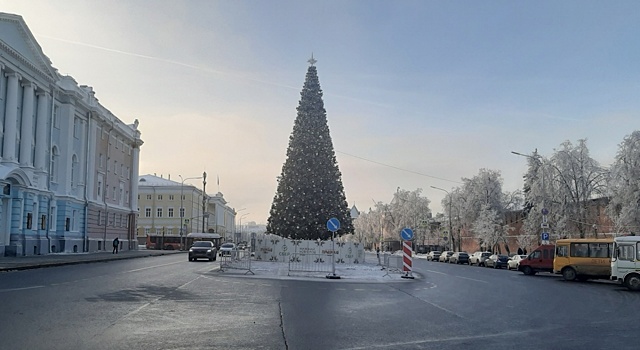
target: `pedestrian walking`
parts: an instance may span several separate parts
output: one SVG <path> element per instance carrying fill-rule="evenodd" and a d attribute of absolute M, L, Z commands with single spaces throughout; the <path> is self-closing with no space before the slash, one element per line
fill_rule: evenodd
<path fill-rule="evenodd" d="M 112 254 L 116 254 L 118 253 L 119 245 L 119 240 L 117 236 L 113 241 L 113 249 Z"/>

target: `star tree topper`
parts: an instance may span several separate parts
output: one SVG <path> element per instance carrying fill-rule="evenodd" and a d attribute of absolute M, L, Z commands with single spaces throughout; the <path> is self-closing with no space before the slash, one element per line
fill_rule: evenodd
<path fill-rule="evenodd" d="M 312 55 L 310 59 L 308 61 L 312 67 L 313 66 L 314 66 L 317 61 L 318 60 L 314 59 L 313 54 L 312 52 Z"/>

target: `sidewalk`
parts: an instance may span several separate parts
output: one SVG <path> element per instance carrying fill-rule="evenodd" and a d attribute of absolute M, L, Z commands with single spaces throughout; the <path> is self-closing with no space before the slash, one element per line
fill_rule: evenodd
<path fill-rule="evenodd" d="M 138 258 L 171 254 L 187 253 L 182 251 L 160 250 L 150 250 L 142 249 L 136 250 L 122 251 L 117 254 L 113 254 L 109 251 L 92 253 L 61 253 L 42 255 L 19 257 L 0 257 L 0 272 L 5 271 L 31 269 L 65 265 L 107 261 Z"/>

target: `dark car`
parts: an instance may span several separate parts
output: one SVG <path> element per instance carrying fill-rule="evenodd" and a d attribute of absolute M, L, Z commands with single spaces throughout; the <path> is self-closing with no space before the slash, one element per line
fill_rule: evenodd
<path fill-rule="evenodd" d="M 494 254 L 487 258 L 484 262 L 484 266 L 487 267 L 500 268 L 504 268 L 508 266 L 509 257 L 506 255 L 498 254 Z"/>
<path fill-rule="evenodd" d="M 469 254 L 466 252 L 455 252 L 449 259 L 449 263 L 462 264 L 469 264 Z"/>
<path fill-rule="evenodd" d="M 206 258 L 210 261 L 216 261 L 216 249 L 214 245 L 211 241 L 195 241 L 189 250 L 189 261 L 194 261 L 200 258 Z"/>

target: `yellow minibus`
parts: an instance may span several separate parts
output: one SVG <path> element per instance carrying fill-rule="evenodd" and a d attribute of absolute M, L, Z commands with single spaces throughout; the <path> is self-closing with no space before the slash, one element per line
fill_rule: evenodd
<path fill-rule="evenodd" d="M 554 273 L 561 274 L 565 280 L 570 281 L 578 280 L 583 281 L 590 279 L 609 279 L 611 275 L 611 258 L 613 251 L 613 238 L 607 238 L 601 239 L 593 238 L 583 238 L 579 239 L 561 239 L 556 241 L 556 251 L 553 267 Z"/>

